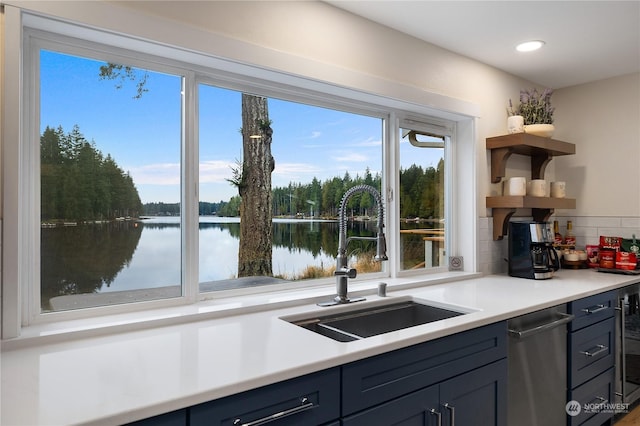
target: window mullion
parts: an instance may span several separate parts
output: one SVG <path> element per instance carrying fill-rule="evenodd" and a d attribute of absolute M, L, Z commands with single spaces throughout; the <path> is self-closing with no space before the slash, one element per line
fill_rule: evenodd
<path fill-rule="evenodd" d="M 181 165 L 182 173 L 181 208 L 182 244 L 182 283 L 183 295 L 189 302 L 196 302 L 199 291 L 198 266 L 199 250 L 198 243 L 199 231 L 198 156 L 198 103 L 197 86 L 193 72 L 188 74 L 183 78 L 182 89 L 182 156 Z"/>
<path fill-rule="evenodd" d="M 387 205 L 386 217 L 387 223 L 387 230 L 386 234 L 389 253 L 398 253 L 400 245 L 399 234 L 399 203 L 399 141 L 397 136 L 399 131 L 399 121 L 397 115 L 392 111 L 385 123 L 385 134 L 386 142 L 384 146 L 385 169 L 383 175 L 387 192 L 384 197 Z M 392 261 L 388 262 L 389 271 L 390 277 L 396 278 L 400 267 L 399 256 L 393 256 Z"/>

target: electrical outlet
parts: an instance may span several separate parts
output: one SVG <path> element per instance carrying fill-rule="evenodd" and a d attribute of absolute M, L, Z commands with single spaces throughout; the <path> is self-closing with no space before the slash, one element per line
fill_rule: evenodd
<path fill-rule="evenodd" d="M 461 256 L 450 256 L 449 259 L 449 270 L 452 271 L 462 271 L 464 268 L 463 257 Z"/>

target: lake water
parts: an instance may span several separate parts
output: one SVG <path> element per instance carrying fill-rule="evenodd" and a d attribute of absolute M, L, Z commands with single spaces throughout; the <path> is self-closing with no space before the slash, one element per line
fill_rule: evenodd
<path fill-rule="evenodd" d="M 128 221 L 47 228 L 41 228 L 41 290 L 43 307 L 51 297 L 73 294 L 101 293 L 180 285 L 181 279 L 181 237 L 179 217 L 155 217 L 137 221 Z M 338 221 L 275 219 L 273 223 L 273 274 L 288 279 L 293 279 L 309 266 L 324 267 L 334 266 L 338 243 Z M 240 228 L 239 218 L 200 217 L 199 234 L 199 283 L 235 278 L 237 271 Z M 361 222 L 348 222 L 348 235 L 375 236 L 375 221 Z M 373 248 L 371 243 L 354 243 L 349 248 L 363 251 Z"/>

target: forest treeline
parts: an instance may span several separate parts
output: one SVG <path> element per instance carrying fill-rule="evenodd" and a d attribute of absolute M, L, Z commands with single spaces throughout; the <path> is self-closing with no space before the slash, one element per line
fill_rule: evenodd
<path fill-rule="evenodd" d="M 109 154 L 105 157 L 96 147 L 95 143 L 87 141 L 76 124 L 70 132 L 65 133 L 62 127 L 45 129 L 40 139 L 41 165 L 41 217 L 42 221 L 61 220 L 88 221 L 93 220 L 109 220 L 119 217 L 147 215 L 167 215 L 176 216 L 180 214 L 180 204 L 157 202 L 142 204 L 134 182 L 130 175 L 121 169 Z M 272 212 L 275 217 L 289 217 L 294 216 L 336 218 L 344 192 L 356 185 L 366 184 L 381 189 L 381 176 L 377 173 L 373 176 L 368 168 L 363 176 L 357 175 L 353 178 L 347 171 L 343 176 L 321 181 L 314 177 L 310 183 L 291 183 L 286 187 L 276 187 L 272 189 Z M 443 218 L 443 160 L 441 159 L 436 167 L 423 167 L 415 164 L 400 171 L 400 211 L 402 217 Z M 229 201 L 199 202 L 199 214 L 232 217 L 239 216 L 241 196 L 234 196 Z M 376 216 L 374 201 L 370 193 L 354 194 L 347 207 L 351 216 Z"/>
<path fill-rule="evenodd" d="M 308 184 L 292 183 L 285 187 L 273 187 L 272 206 L 274 217 L 289 217 L 294 216 L 336 218 L 343 194 L 354 185 L 367 184 L 379 189 L 381 185 L 381 178 L 379 174 L 373 176 L 368 169 L 364 175 L 353 178 L 347 173 L 342 177 L 337 177 L 321 182 L 316 177 Z M 439 161 L 437 168 L 414 165 L 400 171 L 400 187 L 401 213 L 402 217 L 443 218 L 443 160 Z M 199 214 L 232 217 L 239 216 L 240 196 L 234 196 L 229 201 L 199 202 Z M 352 196 L 347 207 L 352 216 L 374 216 L 376 212 L 373 198 L 367 193 Z M 144 205 L 145 215 L 180 215 L 180 203 L 161 203 L 148 203 Z"/>
<path fill-rule="evenodd" d="M 81 221 L 96 220 L 109 220 L 125 216 L 137 217 L 142 213 L 143 208 L 138 192 L 130 175 L 122 170 L 110 155 L 105 156 L 96 148 L 94 143 L 87 141 L 76 124 L 70 132 L 65 133 L 61 126 L 56 129 L 48 127 L 44 130 L 40 140 L 41 166 L 41 221 L 68 220 Z"/>

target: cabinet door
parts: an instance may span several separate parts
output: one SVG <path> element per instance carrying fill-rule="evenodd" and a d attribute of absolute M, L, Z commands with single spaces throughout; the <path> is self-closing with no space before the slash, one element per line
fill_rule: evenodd
<path fill-rule="evenodd" d="M 209 426 L 256 425 L 268 424 L 278 426 L 318 425 L 334 421 L 340 417 L 340 368 L 331 369 L 289 380 L 195 406 L 190 408 L 189 419 L 191 426 Z"/>
<path fill-rule="evenodd" d="M 440 401 L 443 418 L 443 424 L 459 426 L 506 426 L 507 402 L 507 360 L 505 359 L 461 375 L 446 381 L 440 385 Z"/>
<path fill-rule="evenodd" d="M 399 425 L 404 426 L 438 426 L 442 424 L 439 420 L 441 414 L 438 399 L 439 392 L 437 384 L 424 389 L 379 405 L 356 414 L 347 417 L 343 419 L 343 426 Z"/>
<path fill-rule="evenodd" d="M 506 357 L 507 353 L 506 336 L 506 322 L 500 322 L 416 345 L 344 365 L 342 372 L 342 414 L 348 415 L 377 405 L 450 378 Z"/>

